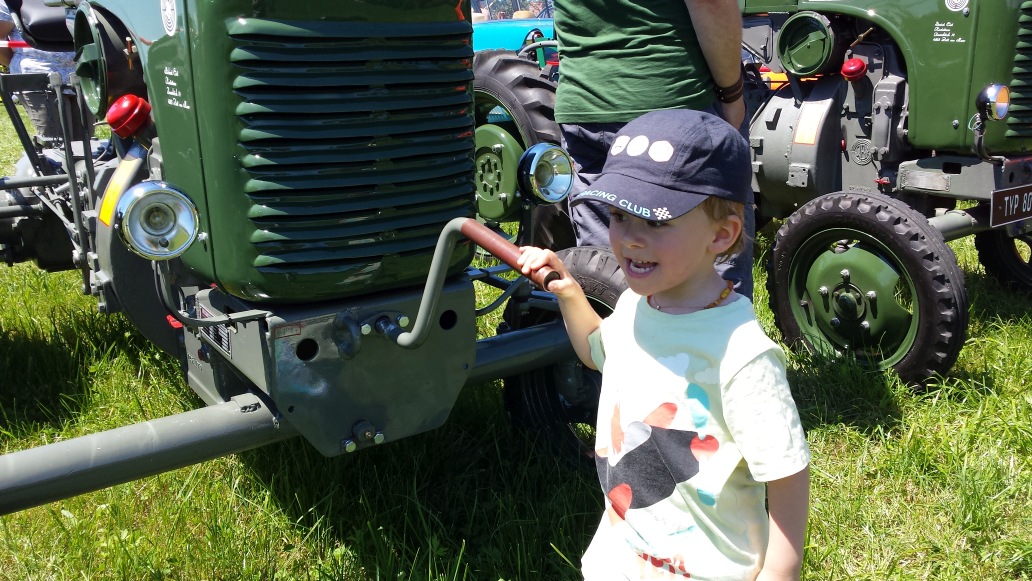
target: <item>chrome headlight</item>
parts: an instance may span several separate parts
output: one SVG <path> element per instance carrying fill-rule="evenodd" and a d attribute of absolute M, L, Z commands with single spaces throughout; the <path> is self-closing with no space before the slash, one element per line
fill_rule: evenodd
<path fill-rule="evenodd" d="M 164 182 L 144 181 L 129 188 L 120 198 L 116 206 L 114 227 L 119 231 L 128 248 L 142 257 L 151 260 L 167 260 L 180 256 L 196 240 L 198 232 L 198 214 L 194 205 L 184 193 Z"/>
<path fill-rule="evenodd" d="M 991 120 L 1001 120 L 1005 118 L 1009 112 L 1010 102 L 1009 88 L 1005 85 L 992 84 L 983 89 L 976 99 L 976 105 L 979 113 L 983 118 Z"/>
<path fill-rule="evenodd" d="M 543 203 L 557 203 L 566 198 L 570 193 L 574 180 L 573 162 L 567 153 L 560 147 L 554 144 L 540 143 L 529 148 L 522 156 L 518 165 L 518 181 L 522 194 Z"/>

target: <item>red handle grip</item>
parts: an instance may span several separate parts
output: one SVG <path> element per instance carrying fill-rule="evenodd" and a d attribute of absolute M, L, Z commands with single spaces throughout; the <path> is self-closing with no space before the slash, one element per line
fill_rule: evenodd
<path fill-rule="evenodd" d="M 460 228 L 460 232 L 506 264 L 518 270 L 517 261 L 521 255 L 519 248 L 475 219 L 466 219 Z M 530 279 L 543 289 L 547 290 L 548 285 L 553 281 L 561 279 L 561 275 L 549 267 L 543 267 L 532 274 Z"/>

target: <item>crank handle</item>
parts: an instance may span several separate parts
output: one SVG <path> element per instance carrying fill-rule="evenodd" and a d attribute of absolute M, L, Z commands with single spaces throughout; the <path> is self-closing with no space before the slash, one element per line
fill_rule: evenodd
<path fill-rule="evenodd" d="M 467 218 L 460 228 L 461 233 L 512 268 L 519 270 L 517 262 L 521 254 L 519 248 L 475 219 Z M 562 279 L 560 273 L 548 267 L 542 267 L 533 273 L 530 277 L 532 281 L 546 291 L 551 282 Z"/>

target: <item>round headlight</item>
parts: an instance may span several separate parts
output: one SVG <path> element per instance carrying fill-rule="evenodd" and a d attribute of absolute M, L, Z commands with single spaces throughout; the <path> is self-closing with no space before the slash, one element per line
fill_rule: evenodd
<path fill-rule="evenodd" d="M 976 104 L 979 114 L 987 119 L 994 120 L 1001 120 L 1005 118 L 1009 112 L 1010 102 L 1009 88 L 1005 85 L 1001 85 L 994 84 L 988 86 L 981 92 L 977 98 Z"/>
<path fill-rule="evenodd" d="M 546 203 L 556 203 L 565 199 L 572 189 L 574 177 L 573 163 L 568 154 L 560 147 L 553 144 L 542 143 L 531 147 L 522 155 L 518 167 L 518 179 L 521 191 L 533 199 Z"/>
<path fill-rule="evenodd" d="M 185 194 L 164 182 L 145 181 L 131 187 L 119 199 L 115 213 L 115 224 L 128 248 L 138 255 L 150 260 L 167 260 L 180 256 L 196 240 L 198 232 L 198 216 L 196 208 Z"/>

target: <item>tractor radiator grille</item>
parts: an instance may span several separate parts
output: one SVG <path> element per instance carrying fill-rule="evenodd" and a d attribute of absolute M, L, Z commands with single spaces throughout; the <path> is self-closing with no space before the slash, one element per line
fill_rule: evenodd
<path fill-rule="evenodd" d="M 313 276 L 318 279 L 337 273 L 360 285 L 362 277 L 386 287 L 422 273 L 384 273 L 384 256 L 395 257 L 406 270 L 430 256 L 444 224 L 456 217 L 473 215 L 473 135 L 470 28 L 465 22 L 404 24 L 357 23 L 352 27 L 329 23 L 235 20 L 228 21 L 236 114 L 241 129 L 237 137 L 248 207 L 245 218 L 254 226 L 247 241 L 255 249 L 253 267 L 264 275 Z"/>
<path fill-rule="evenodd" d="M 1028 1 L 1022 3 L 1019 9 L 1018 26 L 1013 78 L 1009 86 L 1011 93 L 1011 111 L 1007 119 L 1008 130 L 1005 137 L 1022 138 L 1032 137 L 1032 2 Z"/>

